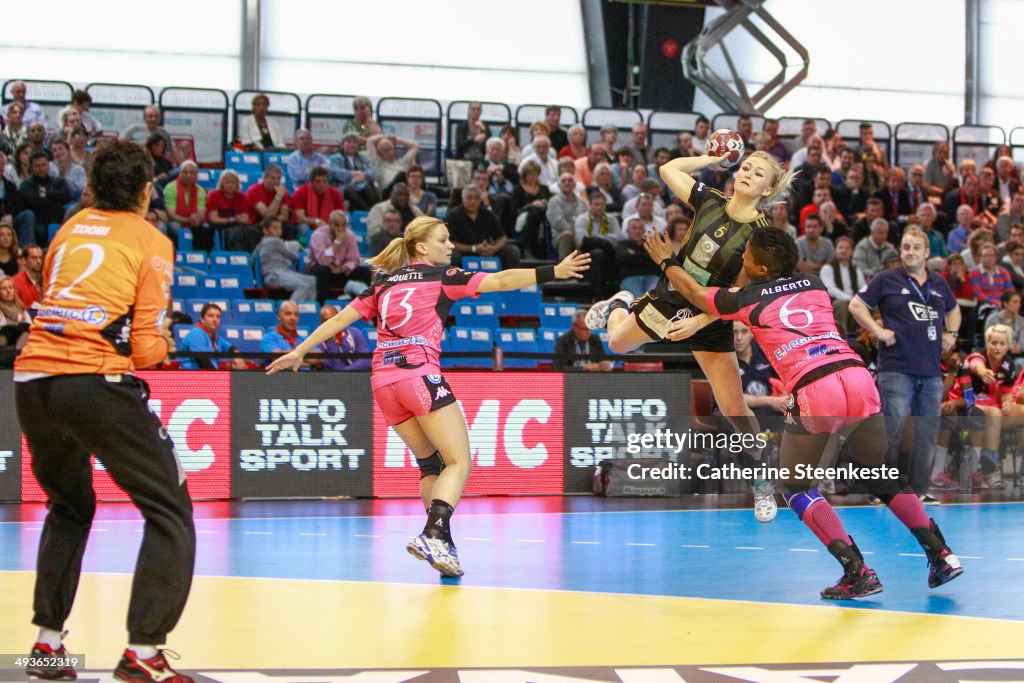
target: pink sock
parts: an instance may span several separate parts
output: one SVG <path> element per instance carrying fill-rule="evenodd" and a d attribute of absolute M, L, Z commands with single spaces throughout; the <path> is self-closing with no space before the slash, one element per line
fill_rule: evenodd
<path fill-rule="evenodd" d="M 832 506 L 825 499 L 820 499 L 810 506 L 803 515 L 803 521 L 821 542 L 826 546 L 833 541 L 840 540 L 852 545 L 852 541 L 845 531 L 842 523 Z"/>
<path fill-rule="evenodd" d="M 916 494 L 902 492 L 897 494 L 889 501 L 888 506 L 894 515 L 910 530 L 917 528 L 930 528 L 930 520 Z"/>

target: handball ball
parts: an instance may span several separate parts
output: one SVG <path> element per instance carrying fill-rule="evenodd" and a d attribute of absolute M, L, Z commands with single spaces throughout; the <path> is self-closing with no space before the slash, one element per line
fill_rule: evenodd
<path fill-rule="evenodd" d="M 709 156 L 726 157 L 725 166 L 732 167 L 739 163 L 744 154 L 744 143 L 741 137 L 737 132 L 727 129 L 719 129 L 709 136 L 707 142 L 707 152 Z"/>

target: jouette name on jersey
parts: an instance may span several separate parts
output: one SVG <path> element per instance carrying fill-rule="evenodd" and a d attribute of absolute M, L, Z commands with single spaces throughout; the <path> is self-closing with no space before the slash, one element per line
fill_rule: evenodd
<path fill-rule="evenodd" d="M 775 286 L 776 287 L 766 288 L 762 289 L 760 295 L 763 297 L 805 287 L 810 287 L 812 283 L 808 280 L 805 279 Z"/>
<path fill-rule="evenodd" d="M 386 279 L 389 282 L 401 282 L 413 280 L 423 280 L 423 273 L 419 271 L 402 274 L 394 275 Z"/>

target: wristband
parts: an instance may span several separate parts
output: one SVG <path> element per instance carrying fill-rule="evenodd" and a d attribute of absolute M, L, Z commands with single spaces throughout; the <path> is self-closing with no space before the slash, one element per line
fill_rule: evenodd
<path fill-rule="evenodd" d="M 676 261 L 671 256 L 662 260 L 659 265 L 660 268 L 663 273 L 667 270 L 667 268 L 673 265 L 677 265 Z"/>
<path fill-rule="evenodd" d="M 555 269 L 555 265 L 539 266 L 535 269 L 536 275 L 536 280 L 537 284 L 542 284 L 556 280 Z"/>
<path fill-rule="evenodd" d="M 474 243 L 474 245 L 472 245 L 472 253 L 477 253 L 477 247 Z"/>

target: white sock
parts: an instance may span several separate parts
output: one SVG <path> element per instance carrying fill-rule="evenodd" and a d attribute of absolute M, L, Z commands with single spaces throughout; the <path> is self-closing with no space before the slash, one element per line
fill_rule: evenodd
<path fill-rule="evenodd" d="M 931 474 L 931 478 L 937 478 L 945 469 L 948 457 L 948 447 L 944 446 L 937 446 Z"/>
<path fill-rule="evenodd" d="M 146 660 L 150 659 L 158 654 L 158 649 L 151 645 L 143 645 L 129 644 L 129 649 L 133 650 L 138 658 Z"/>
<path fill-rule="evenodd" d="M 53 650 L 56 650 L 60 648 L 62 643 L 62 636 L 61 632 L 45 628 L 41 628 L 36 642 L 45 644 Z"/>
<path fill-rule="evenodd" d="M 971 446 L 970 449 L 971 456 L 970 465 L 971 474 L 979 468 L 980 458 L 982 450 L 980 446 Z"/>

